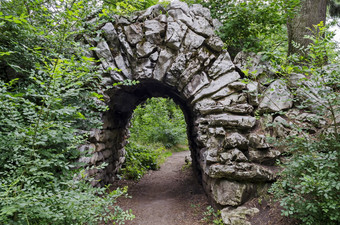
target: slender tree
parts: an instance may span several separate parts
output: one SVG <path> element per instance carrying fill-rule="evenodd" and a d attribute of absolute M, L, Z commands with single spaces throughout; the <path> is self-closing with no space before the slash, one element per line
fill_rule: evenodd
<path fill-rule="evenodd" d="M 313 25 L 318 25 L 321 21 L 326 22 L 327 6 L 329 7 L 329 15 L 334 17 L 340 15 L 340 7 L 339 3 L 335 0 L 301 0 L 301 4 L 297 10 L 298 12 L 292 17 L 288 18 L 287 24 L 288 36 L 288 55 L 296 53 L 302 55 L 307 54 L 306 47 L 311 43 L 310 39 L 305 38 L 306 35 L 311 35 L 311 31 L 307 28 L 313 29 Z"/>

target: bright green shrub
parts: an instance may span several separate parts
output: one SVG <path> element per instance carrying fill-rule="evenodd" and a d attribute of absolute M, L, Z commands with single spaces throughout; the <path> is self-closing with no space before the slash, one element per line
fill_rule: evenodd
<path fill-rule="evenodd" d="M 101 126 L 100 113 L 107 109 L 101 103 L 101 95 L 97 93 L 101 79 L 94 64 L 95 60 L 86 56 L 91 47 L 75 40 L 75 36 L 86 33 L 91 36 L 91 29 L 86 29 L 86 17 L 92 13 L 94 1 L 33 1 L 12 0 L 1 2 L 0 23 L 0 175 L 0 224 L 77 224 L 120 223 L 133 217 L 115 205 L 116 198 L 124 194 L 127 190 L 119 190 L 108 192 L 108 188 L 95 188 L 90 185 L 91 177 L 85 177 L 84 166 L 74 162 L 79 156 L 78 146 L 86 141 L 88 130 Z M 6 73 L 9 67 L 17 72 Z M 103 168 L 105 164 L 98 167 Z"/>
<path fill-rule="evenodd" d="M 305 224 L 339 224 L 340 220 L 340 169 L 338 160 L 339 156 L 340 142 L 333 136 L 329 136 L 318 140 L 309 140 L 305 138 L 298 138 L 290 139 L 291 143 L 290 148 L 293 155 L 289 162 L 283 164 L 284 169 L 279 180 L 273 185 L 272 190 L 280 201 L 281 206 L 284 208 L 283 215 L 293 217 L 299 219 Z"/>
<path fill-rule="evenodd" d="M 131 122 L 133 126 L 130 128 L 131 134 L 131 139 L 136 142 L 143 143 L 161 143 L 168 148 L 180 143 L 185 143 L 186 139 L 186 125 L 185 121 L 184 116 L 180 108 L 171 100 L 163 98 L 152 98 L 147 100 L 145 104 L 137 107 L 134 111 L 133 117 Z"/>
<path fill-rule="evenodd" d="M 164 147 L 160 147 L 155 145 L 143 145 L 137 144 L 132 142 L 127 145 L 125 149 L 126 149 L 126 161 L 125 161 L 122 169 L 121 170 L 121 174 L 125 177 L 123 178 L 139 180 L 148 170 L 157 170 L 159 167 L 159 165 L 163 160 L 166 151 Z"/>

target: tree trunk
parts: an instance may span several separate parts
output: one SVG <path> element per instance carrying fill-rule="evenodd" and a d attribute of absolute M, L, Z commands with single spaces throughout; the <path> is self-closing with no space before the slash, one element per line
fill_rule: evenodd
<path fill-rule="evenodd" d="M 313 29 L 313 25 L 317 25 L 322 21 L 325 23 L 326 18 L 327 0 L 301 0 L 301 5 L 297 14 L 292 18 L 288 19 L 287 23 L 288 35 L 288 55 L 296 53 L 302 55 L 307 54 L 306 47 L 312 42 L 308 39 L 304 38 L 305 35 L 311 35 L 311 32 L 307 28 Z"/>

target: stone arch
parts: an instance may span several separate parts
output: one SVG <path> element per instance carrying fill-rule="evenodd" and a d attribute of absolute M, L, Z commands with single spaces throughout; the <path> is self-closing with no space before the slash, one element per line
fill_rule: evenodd
<path fill-rule="evenodd" d="M 123 148 L 126 140 L 129 136 L 129 133 L 128 129 L 130 125 L 129 123 L 134 109 L 140 104 L 144 102 L 149 98 L 156 97 L 164 97 L 171 98 L 181 108 L 185 118 L 187 126 L 187 135 L 190 149 L 192 154 L 193 164 L 195 167 L 197 173 L 200 174 L 201 172 L 197 166 L 199 159 L 199 153 L 196 152 L 197 148 L 196 143 L 197 135 L 194 129 L 195 128 L 194 123 L 195 119 L 194 113 L 189 101 L 174 88 L 157 80 L 151 79 L 142 79 L 138 84 L 131 86 L 123 86 L 119 89 L 115 90 L 111 90 L 108 94 L 113 97 L 111 102 L 110 100 L 109 106 L 110 110 L 103 115 L 103 119 L 107 122 L 105 128 L 102 132 L 108 131 L 109 133 L 115 130 L 116 136 L 122 138 L 117 142 L 118 146 L 114 147 L 111 151 L 116 152 L 116 155 L 112 155 L 111 161 L 119 161 L 120 158 L 124 158 L 124 152 Z M 106 172 L 111 174 L 111 178 L 115 175 L 110 169 Z M 121 151 L 117 151 L 116 149 L 121 149 Z M 121 164 L 117 166 L 120 168 Z"/>
<path fill-rule="evenodd" d="M 117 86 L 102 93 L 110 110 L 103 114 L 104 129 L 92 131 L 89 140 L 91 144 L 82 146 L 81 149 L 94 148 L 93 157 L 79 159 L 90 164 L 109 163 L 103 171 L 89 170 L 90 175 L 95 174 L 94 186 L 114 182 L 114 176 L 124 162 L 124 147 L 128 133 L 128 122 L 134 108 L 149 97 L 171 97 L 183 109 L 188 125 L 188 136 L 193 160 L 205 190 L 214 202 L 223 206 L 238 206 L 257 193 L 259 189 L 275 179 L 271 164 L 278 155 L 264 140 L 264 135 L 256 134 L 259 125 L 254 116 L 254 109 L 258 104 L 257 97 L 249 94 L 259 88 L 253 83 L 245 84 L 226 50 L 223 50 L 223 43 L 213 30 L 220 24 L 211 18 L 209 10 L 199 5 L 190 6 L 181 2 L 172 2 L 166 9 L 159 5 L 154 6 L 130 18 L 117 17 L 114 22 L 107 23 L 100 27 L 102 40 L 96 43 L 97 48 L 93 54 L 101 61 L 103 86 L 128 79 L 140 81 L 136 86 Z M 118 68 L 118 71 L 111 68 Z"/>

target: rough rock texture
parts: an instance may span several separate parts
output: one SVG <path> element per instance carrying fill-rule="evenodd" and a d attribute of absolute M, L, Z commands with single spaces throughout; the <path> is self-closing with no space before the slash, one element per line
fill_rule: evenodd
<path fill-rule="evenodd" d="M 224 224 L 229 225 L 250 225 L 252 224 L 248 221 L 247 220 L 247 216 L 253 216 L 259 212 L 259 209 L 255 208 L 237 207 L 239 208 L 233 209 L 226 208 L 222 210 L 221 211 L 221 216 L 224 223 Z"/>
<path fill-rule="evenodd" d="M 293 105 L 293 97 L 289 90 L 284 82 L 280 80 L 277 80 L 272 83 L 269 86 L 263 95 L 263 98 L 259 105 L 259 110 L 262 112 L 278 112 L 285 109 L 290 109 Z"/>
<path fill-rule="evenodd" d="M 254 184 L 245 183 L 241 183 L 233 181 L 223 180 L 216 180 L 216 181 L 212 183 L 212 192 L 217 203 L 222 205 L 237 206 L 243 204 L 255 191 Z"/>
<path fill-rule="evenodd" d="M 137 85 L 119 85 L 98 92 L 103 94 L 109 110 L 102 115 L 103 128 L 93 130 L 90 135 L 88 144 L 78 147 L 84 154 L 80 161 L 93 165 L 109 164 L 106 168 L 101 170 L 93 169 L 87 171 L 88 176 L 94 176 L 93 185 L 103 185 L 115 181 L 115 176 L 125 160 L 125 147 L 129 134 L 129 122 L 135 107 L 151 97 L 170 97 L 181 107 L 186 118 L 189 144 L 194 167 L 197 171 L 208 195 L 216 203 L 224 207 L 240 205 L 254 194 L 256 187 L 275 181 L 275 168 L 272 163 L 282 154 L 267 142 L 267 136 L 272 136 L 276 138 L 285 137 L 291 130 L 288 117 L 306 124 L 311 124 L 313 115 L 300 115 L 290 110 L 293 105 L 291 93 L 287 85 L 279 80 L 269 83 L 262 81 L 259 76 L 272 76 L 269 65 L 261 61 L 261 57 L 251 54 L 252 70 L 257 81 L 243 82 L 240 70 L 245 68 L 247 55 L 243 54 L 238 55 L 233 64 L 227 51 L 223 50 L 223 42 L 215 35 L 214 30 L 218 23 L 212 19 L 208 10 L 199 5 L 189 6 L 184 2 L 173 1 L 166 9 L 159 5 L 154 6 L 130 19 L 118 17 L 100 27 L 102 33 L 98 42 L 90 41 L 97 47 L 93 53 L 100 61 L 99 66 L 103 72 L 103 86 L 127 79 L 140 81 Z M 255 117 L 257 109 L 262 113 L 286 110 L 288 115 L 263 115 L 259 118 Z M 233 221 L 237 216 L 231 216 L 225 211 L 225 221 Z M 88 152 L 93 155 L 88 158 L 84 152 Z M 269 126 L 272 122 L 276 126 Z M 265 96 L 259 99 L 259 95 Z"/>

